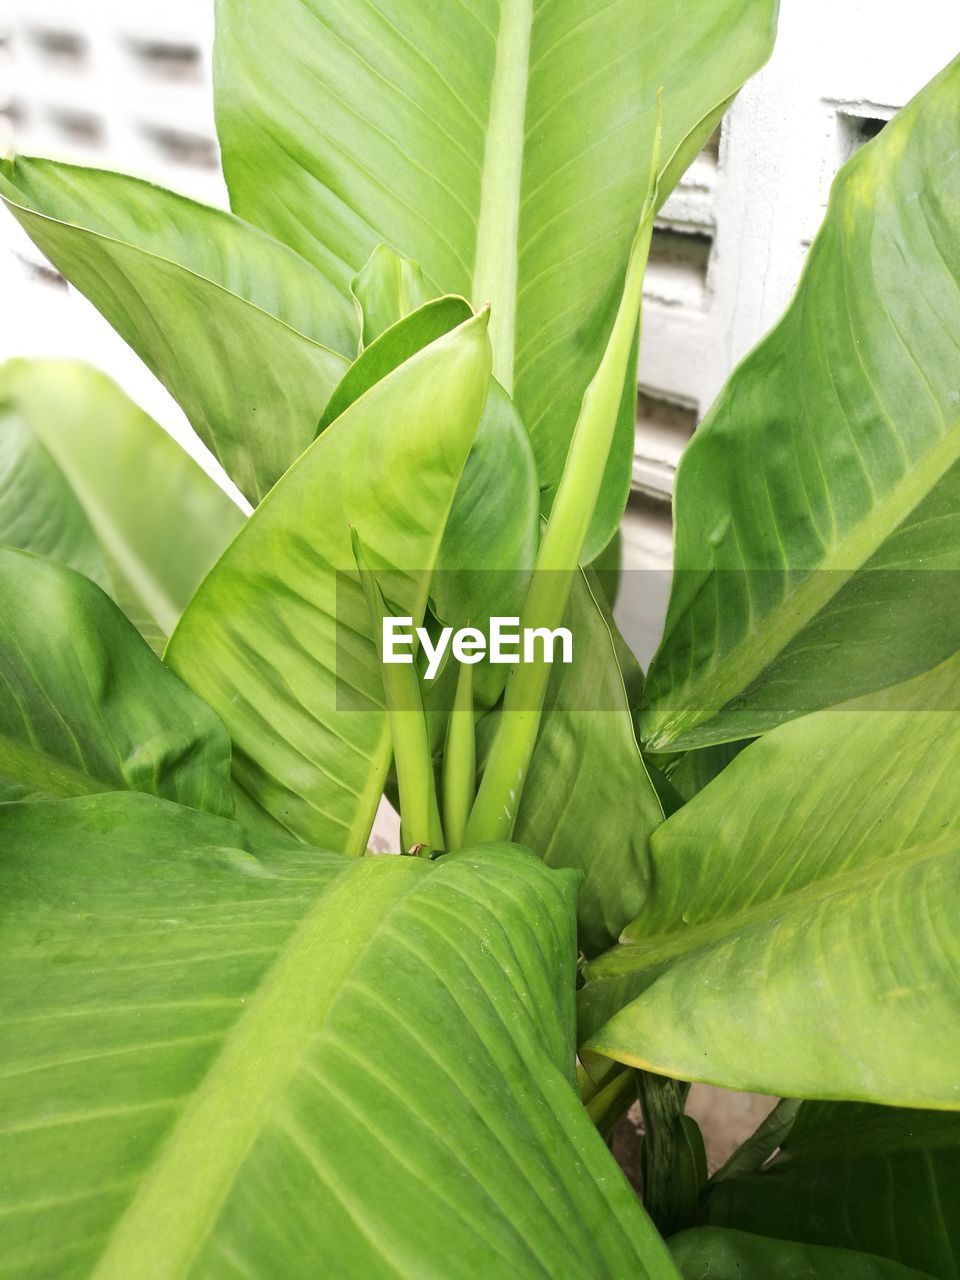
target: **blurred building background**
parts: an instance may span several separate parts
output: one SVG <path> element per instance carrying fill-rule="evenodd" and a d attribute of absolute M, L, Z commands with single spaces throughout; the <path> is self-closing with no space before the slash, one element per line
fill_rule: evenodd
<path fill-rule="evenodd" d="M 655 642 L 667 587 L 671 548 L 670 494 L 680 452 L 731 369 L 782 312 L 794 288 L 838 166 L 960 49 L 960 6 L 953 0 L 782 0 L 780 36 L 772 62 L 741 94 L 721 127 L 664 208 L 656 230 L 648 275 L 639 380 L 634 490 L 624 527 L 624 564 L 659 571 L 630 577 L 618 607 L 622 627 L 645 661 Z M 226 203 L 213 124 L 210 78 L 214 2 L 205 0 L 7 0 L 0 12 L 0 146 L 138 174 L 211 203 Z M 11 218 L 0 220 L 0 358 L 15 354 L 78 355 L 104 368 L 177 437 L 200 449 L 176 405 L 95 311 L 46 264 Z"/>

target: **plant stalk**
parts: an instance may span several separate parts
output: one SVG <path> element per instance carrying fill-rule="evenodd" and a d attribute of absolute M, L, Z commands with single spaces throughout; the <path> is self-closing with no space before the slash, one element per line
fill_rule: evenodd
<path fill-rule="evenodd" d="M 630 356 L 641 310 L 643 281 L 651 240 L 656 204 L 661 130 L 659 94 L 656 133 L 648 194 L 631 247 L 623 291 L 608 343 L 592 380 L 585 391 L 560 482 L 520 618 L 521 633 L 528 628 L 556 629 L 561 623 L 600 492 L 614 433 Z M 466 838 L 469 843 L 511 839 L 525 779 L 538 734 L 551 667 L 544 661 L 513 666 L 506 681 L 502 714 L 467 827 Z"/>
<path fill-rule="evenodd" d="M 448 719 L 444 751 L 442 783 L 444 828 L 450 850 L 455 850 L 463 846 L 468 819 L 475 796 L 476 766 L 476 746 L 473 704 L 473 666 L 463 662 L 459 667 L 455 700 Z"/>
<path fill-rule="evenodd" d="M 441 823 L 433 765 L 419 679 L 415 664 L 385 664 L 381 662 L 380 667 L 390 726 L 400 799 L 402 844 L 406 848 L 421 845 L 441 849 L 445 847 L 443 827 Z M 351 533 L 354 554 L 375 636 L 382 634 L 386 606 L 378 584 L 366 561 L 357 531 L 353 529 Z"/>

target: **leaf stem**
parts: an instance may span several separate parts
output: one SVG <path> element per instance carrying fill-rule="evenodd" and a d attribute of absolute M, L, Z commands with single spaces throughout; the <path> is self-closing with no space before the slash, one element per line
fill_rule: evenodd
<path fill-rule="evenodd" d="M 648 193 L 631 247 L 622 296 L 605 351 L 584 396 L 563 471 L 521 615 L 521 632 L 531 628 L 555 629 L 561 624 L 578 564 L 602 486 L 642 302 L 642 286 L 651 240 L 656 203 L 661 131 L 660 95 Z M 547 662 L 521 663 L 511 669 L 506 682 L 502 714 L 467 828 L 466 841 L 509 840 L 512 834 L 523 786 L 538 734 L 550 671 Z"/>
<path fill-rule="evenodd" d="M 475 796 L 476 764 L 476 748 L 473 703 L 473 666 L 463 662 L 459 667 L 455 700 L 448 719 L 443 760 L 442 792 L 443 796 L 443 821 L 449 849 L 455 850 L 463 846 L 467 822 Z"/>
<path fill-rule="evenodd" d="M 405 849 L 419 843 L 434 848 L 445 848 L 444 835 L 440 817 L 432 759 L 419 679 L 415 664 L 385 664 L 381 661 L 380 668 L 389 719 L 400 800 L 402 841 Z M 386 609 L 381 591 L 374 575 L 367 565 L 356 528 L 350 532 L 354 555 L 374 632 L 374 639 L 382 633 Z"/>

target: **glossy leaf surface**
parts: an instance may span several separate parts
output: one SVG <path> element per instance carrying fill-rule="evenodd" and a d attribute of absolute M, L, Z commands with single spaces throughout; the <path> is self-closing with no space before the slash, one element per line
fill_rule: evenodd
<path fill-rule="evenodd" d="M 960 946 L 954 924 L 960 903 L 960 657 L 893 690 L 786 724 L 743 750 L 718 777 L 654 833 L 651 844 L 653 890 L 620 946 L 592 966 L 583 1001 L 584 1031 L 594 1049 L 664 1074 L 790 1097 L 847 1098 L 919 1107 L 960 1109 Z"/>
<path fill-rule="evenodd" d="M 960 564 L 960 431 L 956 374 L 960 327 L 960 241 L 956 230 L 960 193 L 960 59 L 952 64 L 844 167 L 835 184 L 826 221 L 810 253 L 799 291 L 781 323 L 736 371 L 681 461 L 676 489 L 676 570 L 663 643 L 648 674 L 641 728 L 645 744 L 660 751 L 752 736 L 788 719 L 909 678 L 960 649 L 955 580 Z"/>
<path fill-rule="evenodd" d="M 322 847 L 358 853 L 364 850 L 390 760 L 390 740 L 372 626 L 352 554 L 351 527 L 355 527 L 372 571 L 381 574 L 392 611 L 421 620 L 446 521 L 486 397 L 491 362 L 484 314 L 433 342 L 373 386 L 324 431 L 262 503 L 199 590 L 171 639 L 165 660 L 222 716 L 234 744 L 234 779 L 247 800 L 286 829 Z"/>
<path fill-rule="evenodd" d="M 802 1106 L 792 1129 L 777 1155 L 759 1172 L 733 1176 L 718 1185 L 707 1201 L 706 1214 L 710 1222 L 775 1236 L 869 1251 L 917 1268 L 941 1280 L 955 1280 L 960 1274 L 960 1218 L 957 1213 L 957 1187 L 960 1182 L 960 1116 L 853 1104 L 809 1103 Z"/>
<path fill-rule="evenodd" d="M 717 124 L 716 111 L 766 58 L 772 40 L 775 0 L 722 0 L 710 8 L 685 0 L 666 19 L 655 3 L 618 0 L 589 12 L 568 0 L 473 0 L 444 11 L 394 0 L 366 0 L 348 5 L 329 0 L 254 6 L 235 0 L 219 0 L 215 104 L 225 172 L 234 210 L 295 247 L 343 291 L 380 241 L 420 263 L 429 287 L 491 305 L 495 376 L 515 400 L 533 442 L 547 507 L 561 473 L 580 400 L 605 344 L 619 294 L 629 246 L 647 190 L 657 89 L 664 87 L 664 196 Z M 629 453 L 619 449 L 609 488 L 618 495 L 629 475 Z M 632 413 L 622 419 L 621 444 L 633 435 Z"/>
<path fill-rule="evenodd" d="M 677 1280 L 670 1258 L 580 1104 L 572 1084 L 573 878 L 549 872 L 530 854 L 499 846 L 431 862 L 395 856 L 350 860 L 280 839 L 251 839 L 235 824 L 142 797 L 112 796 L 0 809 L 4 865 L 0 919 L 0 967 L 18 977 L 0 995 L 2 1091 L 0 1275 L 215 1280 L 335 1275 L 394 1278 L 580 1275 Z"/>
<path fill-rule="evenodd" d="M 46 257 L 95 304 L 180 403 L 196 430 L 246 496 L 255 504 L 312 440 L 320 414 L 356 349 L 356 323 L 350 302 L 294 252 L 237 218 L 124 175 L 21 157 L 0 166 L 0 196 Z"/>
<path fill-rule="evenodd" d="M 197 586 L 245 520 L 244 514 L 191 457 L 105 375 L 76 361 L 14 360 L 0 367 L 0 542 L 60 561 L 90 577 L 106 590 L 155 649 L 161 649 Z"/>
<path fill-rule="evenodd" d="M 698 1228 L 681 1233 L 670 1240 L 670 1250 L 685 1280 L 933 1280 L 929 1274 L 868 1253 L 770 1239 L 744 1232 L 711 1228 Z"/>
<path fill-rule="evenodd" d="M 168 671 L 100 588 L 73 570 L 23 551 L 3 547 L 0 556 L 0 800 L 69 796 L 132 789 L 219 814 L 232 813 L 229 767 L 229 740 L 219 719 Z"/>

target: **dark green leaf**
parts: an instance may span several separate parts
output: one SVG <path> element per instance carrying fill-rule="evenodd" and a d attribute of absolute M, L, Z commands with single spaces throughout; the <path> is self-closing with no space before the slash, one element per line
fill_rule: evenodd
<path fill-rule="evenodd" d="M 142 791 L 218 814 L 232 813 L 228 737 L 217 717 L 164 667 L 101 589 L 74 571 L 26 552 L 5 548 L 0 555 L 0 800 L 78 795 L 127 789 Z"/>
<path fill-rule="evenodd" d="M 960 1115 L 840 1103 L 804 1103 L 778 1154 L 758 1172 L 733 1175 L 717 1185 L 707 1201 L 706 1216 L 711 1223 L 817 1244 L 864 1250 L 903 1263 L 943 1280 L 955 1280 L 960 1274 L 960 1215 L 957 1208 L 957 1189 L 960 1184 Z M 914 1046 L 919 1057 L 926 1049 L 918 1040 Z"/>
<path fill-rule="evenodd" d="M 762 1236 L 713 1228 L 700 1228 L 681 1233 L 669 1241 L 671 1252 L 685 1280 L 933 1280 L 928 1274 L 867 1253 L 766 1239 Z"/>

